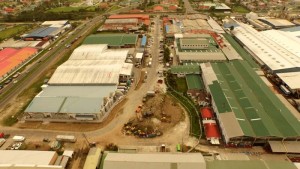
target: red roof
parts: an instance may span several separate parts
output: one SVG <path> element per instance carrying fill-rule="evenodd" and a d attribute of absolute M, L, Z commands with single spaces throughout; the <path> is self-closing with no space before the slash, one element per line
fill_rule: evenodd
<path fill-rule="evenodd" d="M 16 49 L 10 48 L 6 48 L 1 51 L 0 52 L 0 77 L 5 75 L 13 69 L 14 69 L 19 66 L 19 65 L 30 57 L 34 54 L 37 53 L 37 49 L 33 48 L 28 48 Z"/>
<path fill-rule="evenodd" d="M 213 118 L 214 116 L 213 117 L 213 112 L 211 108 L 207 107 L 205 107 L 200 110 L 201 111 L 201 115 L 202 119 L 209 118 Z"/>
<path fill-rule="evenodd" d="M 203 125 L 205 126 L 204 127 L 206 136 L 207 139 L 212 138 L 221 138 L 221 137 L 218 127 L 216 123 L 207 123 Z"/>
<path fill-rule="evenodd" d="M 4 10 L 7 12 L 14 12 L 14 9 L 12 8 L 5 8 Z"/>
<path fill-rule="evenodd" d="M 145 19 L 143 20 L 147 19 L 150 19 L 149 15 L 141 14 L 119 14 L 121 15 L 117 14 L 116 15 L 112 15 L 108 18 L 111 19 L 121 19 L 132 18 Z"/>
<path fill-rule="evenodd" d="M 172 4 L 169 8 L 169 10 L 177 10 L 177 6 L 173 5 Z"/>
<path fill-rule="evenodd" d="M 165 9 L 161 6 L 156 6 L 152 8 L 154 9 L 152 10 L 157 11 L 163 11 Z"/>

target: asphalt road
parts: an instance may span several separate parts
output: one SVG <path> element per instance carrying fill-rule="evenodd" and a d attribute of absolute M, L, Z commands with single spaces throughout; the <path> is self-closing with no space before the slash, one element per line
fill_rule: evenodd
<path fill-rule="evenodd" d="M 194 10 L 189 1 L 190 0 L 184 0 L 184 5 L 186 10 L 186 14 L 192 14 L 199 13 L 199 12 Z"/>

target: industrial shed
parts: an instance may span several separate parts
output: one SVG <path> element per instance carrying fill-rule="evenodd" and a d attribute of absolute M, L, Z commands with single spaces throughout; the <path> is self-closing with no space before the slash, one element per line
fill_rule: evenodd
<path fill-rule="evenodd" d="M 25 110 L 25 116 L 26 120 L 42 120 L 46 119 L 54 121 L 96 121 L 101 122 L 109 113 L 112 107 L 122 99 L 124 92 L 117 91 L 117 85 L 121 82 L 126 82 L 131 79 L 133 65 L 125 62 L 127 56 L 128 50 L 115 50 L 107 49 L 107 45 L 82 45 L 73 52 L 69 60 L 58 67 L 48 82 L 48 85 L 43 85 L 42 90 L 32 101 Z"/>
<path fill-rule="evenodd" d="M 246 61 L 232 61 L 229 63 L 207 63 L 200 66 L 204 68 L 202 75 L 207 89 L 211 93 L 213 107 L 219 121 L 224 140 L 229 145 L 241 145 L 264 144 L 268 140 L 277 139 L 281 140 L 285 139 L 296 140 L 300 135 L 300 123 L 296 118 L 289 110 L 260 78 L 248 64 Z M 211 72 L 206 73 L 206 70 L 209 70 L 209 64 L 217 79 L 209 77 Z"/>
<path fill-rule="evenodd" d="M 138 36 L 134 34 L 94 34 L 96 35 L 91 35 L 86 38 L 83 43 L 84 44 L 108 44 L 108 48 L 132 48 L 136 47 Z"/>
<path fill-rule="evenodd" d="M 300 50 L 299 45 L 300 45 L 298 36 L 300 35 L 300 30 L 294 30 L 293 32 L 287 31 L 271 30 L 259 32 L 247 25 L 239 22 L 240 26 L 235 28 L 233 32 L 235 36 L 244 47 L 254 58 L 261 66 L 264 66 L 270 76 L 277 78 L 277 76 L 282 80 L 283 84 L 288 86 L 290 91 L 293 93 L 299 92 L 299 83 L 291 79 L 294 77 L 298 77 L 300 70 Z"/>
<path fill-rule="evenodd" d="M 116 93 L 117 85 L 111 86 L 44 86 L 42 91 L 34 98 L 25 110 L 25 114 L 26 120 L 41 119 L 47 118 L 51 119 L 72 120 L 96 120 L 100 121 L 105 118 L 113 104 L 124 94 L 120 93 Z"/>
<path fill-rule="evenodd" d="M 285 19 L 273 18 L 260 18 L 257 20 L 259 20 L 268 25 L 272 26 L 272 28 L 277 29 L 286 28 L 295 26 L 296 25 L 291 22 Z"/>
<path fill-rule="evenodd" d="M 41 40 L 45 38 L 51 38 L 57 35 L 62 32 L 61 28 L 57 27 L 41 27 L 43 28 L 39 28 L 33 31 L 28 34 L 22 36 L 23 39 L 26 40 Z"/>
<path fill-rule="evenodd" d="M 179 57 L 180 62 L 199 62 L 218 61 L 222 61 L 227 60 L 227 59 L 221 50 L 217 48 L 217 44 L 211 36 L 212 35 L 206 34 L 188 34 L 175 34 L 175 40 L 174 45 L 177 57 Z"/>
<path fill-rule="evenodd" d="M 138 154 L 130 153 L 132 154 L 126 153 L 108 153 L 104 160 L 103 169 L 114 169 L 118 168 L 127 169 L 142 169 L 140 168 L 147 169 L 175 169 L 173 168 L 182 169 L 206 169 L 206 164 L 204 159 L 201 153 L 184 153 L 186 154 L 180 153 L 150 153 L 146 154 L 136 153 Z"/>
<path fill-rule="evenodd" d="M 186 65 L 181 65 L 171 66 L 171 72 L 172 74 L 176 74 L 178 76 L 184 76 L 188 74 L 201 74 L 201 72 L 200 65 L 194 64 L 188 64 Z"/>
<path fill-rule="evenodd" d="M 39 169 L 39 168 L 44 169 L 51 168 L 59 169 L 63 169 L 65 168 L 60 165 L 55 165 L 55 163 L 58 158 L 58 154 L 54 151 L 39 151 L 19 150 L 0 150 L 0 168 L 11 169 L 17 168 L 36 169 L 34 168 Z"/>
<path fill-rule="evenodd" d="M 255 169 L 297 169 L 295 165 L 293 163 L 286 161 L 262 160 L 214 160 L 212 161 L 207 161 L 207 169 Z"/>
<path fill-rule="evenodd" d="M 52 85 L 90 85 L 115 85 L 119 83 L 119 77 L 122 82 L 129 80 L 132 74 L 133 65 L 125 62 L 126 58 L 128 55 L 129 50 L 115 50 L 107 49 L 107 45 L 102 44 L 98 45 L 93 45 L 83 45 L 74 50 L 70 57 L 68 61 L 59 66 L 50 79 L 48 83 Z"/>

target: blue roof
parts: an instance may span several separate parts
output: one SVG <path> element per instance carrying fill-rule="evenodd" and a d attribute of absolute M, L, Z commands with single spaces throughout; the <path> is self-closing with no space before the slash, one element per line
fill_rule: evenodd
<path fill-rule="evenodd" d="M 50 35 L 58 29 L 60 28 L 52 27 L 42 27 L 44 28 L 39 28 L 37 29 L 25 36 L 25 38 L 42 38 L 46 37 Z"/>
<path fill-rule="evenodd" d="M 165 27 L 166 33 L 169 33 L 169 26 L 167 24 Z"/>
<path fill-rule="evenodd" d="M 144 34 L 141 41 L 141 46 L 146 46 L 147 38 Z"/>

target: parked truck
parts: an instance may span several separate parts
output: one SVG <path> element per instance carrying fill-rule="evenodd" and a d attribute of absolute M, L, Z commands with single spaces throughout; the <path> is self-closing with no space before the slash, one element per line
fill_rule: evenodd
<path fill-rule="evenodd" d="M 26 138 L 23 136 L 15 136 L 11 139 L 13 139 L 13 141 L 17 142 L 21 142 L 25 141 Z"/>
<path fill-rule="evenodd" d="M 76 138 L 75 136 L 71 135 L 57 135 L 56 138 L 57 141 L 68 142 L 75 143 L 77 139 Z"/>

